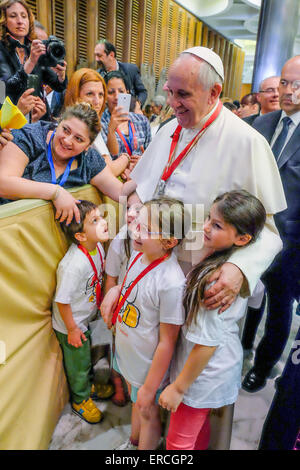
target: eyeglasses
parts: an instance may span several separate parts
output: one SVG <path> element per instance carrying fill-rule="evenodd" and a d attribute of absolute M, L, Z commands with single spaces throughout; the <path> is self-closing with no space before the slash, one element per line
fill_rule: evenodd
<path fill-rule="evenodd" d="M 300 80 L 289 81 L 281 78 L 280 83 L 281 86 L 286 88 L 289 84 L 291 85 L 291 89 L 294 90 L 299 90 L 300 88 Z"/>
<path fill-rule="evenodd" d="M 268 88 L 265 90 L 260 90 L 259 93 L 264 93 L 273 94 L 278 93 L 279 89 L 280 88 Z"/>

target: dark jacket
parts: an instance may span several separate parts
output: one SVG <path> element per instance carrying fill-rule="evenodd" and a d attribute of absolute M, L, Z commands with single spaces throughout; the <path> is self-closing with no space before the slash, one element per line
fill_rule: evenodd
<path fill-rule="evenodd" d="M 147 98 L 147 91 L 141 79 L 139 68 L 135 64 L 118 62 L 119 66 L 119 69 L 127 78 L 130 89 L 129 90 L 130 94 L 134 95 L 140 101 L 142 106 L 143 106 Z M 97 71 L 104 77 L 107 73 L 104 68 Z"/>
<path fill-rule="evenodd" d="M 287 202 L 287 209 L 275 215 L 274 219 L 283 242 L 296 243 L 300 243 L 300 199 L 299 195 L 300 181 L 300 123 L 292 135 L 290 139 L 284 148 L 278 162 L 278 166 L 286 198 Z M 253 121 L 252 126 L 265 137 L 270 144 L 277 125 L 281 116 L 281 109 L 258 117 Z"/>
<path fill-rule="evenodd" d="M 28 76 L 19 61 L 14 46 L 8 43 L 4 40 L 0 40 L 0 79 L 4 81 L 6 86 L 6 94 L 16 105 L 20 97 L 28 87 L 27 86 L 27 82 Z M 49 85 L 55 91 L 61 92 L 66 89 L 67 79 L 61 83 L 58 78 L 57 74 L 50 68 L 37 64 L 31 73 L 37 75 L 40 77 L 39 91 L 38 89 L 39 96 L 43 99 L 42 88 L 43 84 Z M 46 102 L 47 108 L 47 112 L 43 119 L 48 119 L 50 115 L 48 104 Z M 29 46 L 28 48 L 28 55 L 29 53 Z"/>
<path fill-rule="evenodd" d="M 255 114 L 248 116 L 242 119 L 245 121 L 245 122 L 252 126 L 253 121 L 258 117 L 261 115 L 259 114 Z"/>

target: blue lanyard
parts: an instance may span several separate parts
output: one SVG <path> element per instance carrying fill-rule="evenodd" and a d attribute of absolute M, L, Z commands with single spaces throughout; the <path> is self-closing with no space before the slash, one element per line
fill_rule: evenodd
<path fill-rule="evenodd" d="M 129 135 L 129 142 L 126 136 L 120 131 L 117 128 L 117 132 L 125 145 L 127 151 L 129 155 L 132 155 L 132 151 L 137 149 L 137 139 L 135 129 L 133 124 L 132 121 L 128 121 Z"/>
<path fill-rule="evenodd" d="M 47 156 L 51 171 L 51 179 L 52 184 L 60 184 L 58 185 L 63 186 L 67 180 L 67 179 L 69 175 L 72 163 L 75 157 L 72 157 L 69 161 L 67 166 L 63 174 L 60 182 L 58 183 L 56 178 L 55 171 L 52 154 L 51 143 L 53 137 L 55 133 L 55 130 L 52 134 L 52 135 L 48 144 L 47 152 Z"/>

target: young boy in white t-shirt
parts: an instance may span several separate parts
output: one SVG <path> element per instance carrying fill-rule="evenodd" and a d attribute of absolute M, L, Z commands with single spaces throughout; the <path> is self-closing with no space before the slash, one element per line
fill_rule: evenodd
<path fill-rule="evenodd" d="M 90 201 L 82 201 L 77 205 L 80 212 L 80 224 L 73 219 L 69 225 L 62 223 L 62 228 L 72 243 L 66 254 L 59 264 L 57 271 L 57 286 L 53 304 L 52 324 L 63 351 L 64 366 L 70 389 L 73 411 L 84 420 L 92 424 L 100 422 L 102 418 L 101 413 L 90 397 L 92 385 L 91 376 L 92 371 L 90 333 L 87 325 L 96 315 L 100 305 L 101 290 L 103 282 L 104 264 L 104 250 L 101 243 L 107 241 L 109 237 L 106 221 L 101 217 L 98 207 Z M 112 388 L 111 395 L 114 389 L 110 384 L 106 386 Z"/>

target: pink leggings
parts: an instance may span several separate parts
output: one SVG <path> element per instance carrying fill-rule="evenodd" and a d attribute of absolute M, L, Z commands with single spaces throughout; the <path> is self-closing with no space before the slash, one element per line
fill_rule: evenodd
<path fill-rule="evenodd" d="M 170 425 L 166 442 L 166 450 L 204 450 L 208 448 L 210 436 L 210 428 L 209 415 L 210 409 L 199 409 L 193 408 L 181 403 L 175 413 L 171 413 Z"/>

